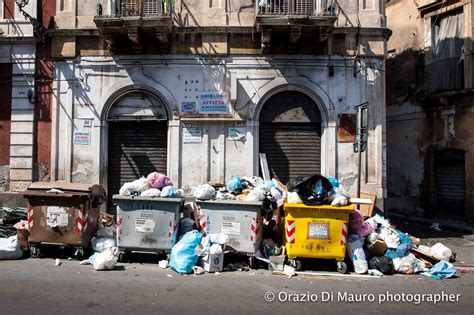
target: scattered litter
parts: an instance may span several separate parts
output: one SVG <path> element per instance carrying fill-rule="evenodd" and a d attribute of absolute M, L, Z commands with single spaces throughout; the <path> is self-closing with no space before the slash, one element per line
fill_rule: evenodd
<path fill-rule="evenodd" d="M 200 275 L 205 273 L 205 271 L 202 267 L 198 266 L 194 266 L 193 269 L 193 273 L 196 275 Z"/>
<path fill-rule="evenodd" d="M 285 265 L 284 268 L 283 273 L 290 278 L 296 275 L 296 271 L 295 268 L 287 265 Z"/>
<path fill-rule="evenodd" d="M 381 277 L 384 275 L 383 273 L 376 269 L 370 269 L 369 271 L 368 269 L 368 274 L 372 276 L 376 276 Z"/>
<path fill-rule="evenodd" d="M 172 278 L 173 276 L 174 275 L 167 274 L 168 277 Z"/>
<path fill-rule="evenodd" d="M 164 269 L 168 268 L 169 264 L 167 260 L 160 260 L 158 264 L 160 268 Z"/>
<path fill-rule="evenodd" d="M 114 269 L 117 263 L 119 254 L 119 251 L 117 247 L 112 247 L 104 250 L 103 252 L 99 253 L 95 253 L 91 256 L 90 256 L 88 260 L 89 260 L 95 270 L 109 270 Z"/>
<path fill-rule="evenodd" d="M 58 266 L 62 265 L 62 261 L 61 263 L 60 259 L 55 259 L 55 266 Z"/>
<path fill-rule="evenodd" d="M 49 193 L 64 194 L 64 191 L 54 188 L 51 189 L 45 192 Z"/>
<path fill-rule="evenodd" d="M 90 265 L 91 264 L 89 260 L 87 259 L 83 260 L 78 264 L 83 265 Z"/>

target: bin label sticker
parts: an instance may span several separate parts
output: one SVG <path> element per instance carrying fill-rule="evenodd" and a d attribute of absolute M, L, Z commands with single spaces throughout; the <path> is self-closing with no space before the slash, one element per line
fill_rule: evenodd
<path fill-rule="evenodd" d="M 329 223 L 327 222 L 320 222 L 316 223 L 309 223 L 308 226 L 308 238 L 311 239 L 329 239 Z"/>
<path fill-rule="evenodd" d="M 135 230 L 136 232 L 147 233 L 153 232 L 155 227 L 155 221 L 152 219 L 141 218 L 137 218 L 136 220 L 135 218 Z"/>
<path fill-rule="evenodd" d="M 236 222 L 228 221 L 222 221 L 222 227 L 221 232 L 228 235 L 240 235 L 241 233 L 240 223 Z"/>
<path fill-rule="evenodd" d="M 68 226 L 69 222 L 69 216 L 67 212 L 64 207 L 50 206 L 47 209 L 47 225 L 52 228 L 57 227 L 63 227 Z"/>

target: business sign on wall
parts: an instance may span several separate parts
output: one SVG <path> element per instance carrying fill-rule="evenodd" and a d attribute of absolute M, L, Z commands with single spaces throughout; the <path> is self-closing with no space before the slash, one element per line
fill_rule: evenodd
<path fill-rule="evenodd" d="M 91 134 L 90 132 L 86 132 L 74 131 L 73 138 L 73 144 L 78 145 L 90 145 L 91 141 Z"/>
<path fill-rule="evenodd" d="M 186 102 L 182 102 L 181 105 L 181 112 L 185 113 L 194 112 L 196 111 L 196 102 L 192 101 L 188 101 Z"/>
<path fill-rule="evenodd" d="M 183 130 L 183 143 L 201 143 L 202 139 L 202 132 L 200 128 L 186 128 L 184 129 Z"/>
<path fill-rule="evenodd" d="M 229 108 L 227 100 L 227 93 L 223 92 L 203 92 L 200 94 L 199 111 L 200 114 L 226 114 L 229 112 Z"/>

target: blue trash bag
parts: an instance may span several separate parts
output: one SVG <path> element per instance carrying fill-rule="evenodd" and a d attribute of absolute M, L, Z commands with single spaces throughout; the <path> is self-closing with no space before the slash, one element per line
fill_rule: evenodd
<path fill-rule="evenodd" d="M 408 235 L 398 230 L 397 231 L 400 241 L 399 245 L 396 249 L 390 248 L 384 253 L 385 256 L 391 259 L 399 258 L 407 256 L 412 248 L 413 244 L 411 239 Z"/>
<path fill-rule="evenodd" d="M 338 180 L 336 178 L 329 176 L 327 177 L 326 177 L 332 185 L 333 187 L 338 188 L 339 188 L 340 185 Z"/>
<path fill-rule="evenodd" d="M 277 188 L 275 184 L 272 180 L 265 180 L 264 182 L 264 186 L 269 189 L 273 189 Z"/>
<path fill-rule="evenodd" d="M 232 176 L 229 180 L 226 185 L 227 190 L 230 192 L 237 192 L 242 190 L 243 188 L 241 182 L 241 178 L 238 176 Z"/>
<path fill-rule="evenodd" d="M 179 194 L 177 188 L 173 186 L 164 186 L 161 192 L 161 197 L 168 198 L 175 198 L 179 197 Z"/>
<path fill-rule="evenodd" d="M 441 277 L 442 278 L 450 278 L 454 276 L 456 274 L 457 270 L 453 268 L 451 264 L 450 264 L 445 261 L 440 261 L 431 268 L 428 272 L 432 275 L 436 275 Z"/>
<path fill-rule="evenodd" d="M 184 235 L 179 242 L 174 245 L 171 251 L 170 258 L 170 268 L 181 274 L 188 274 L 193 272 L 193 268 L 196 264 L 199 258 L 200 257 L 196 254 L 196 250 L 200 244 L 203 236 L 200 232 L 194 230 L 184 234 Z"/>

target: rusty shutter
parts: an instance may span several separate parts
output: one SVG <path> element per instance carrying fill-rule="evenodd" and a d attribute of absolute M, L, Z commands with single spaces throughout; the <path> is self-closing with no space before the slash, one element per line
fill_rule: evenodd
<path fill-rule="evenodd" d="M 124 183 L 133 181 L 142 176 L 146 176 L 151 172 L 156 171 L 167 174 L 167 121 L 144 121 L 140 122 L 109 122 L 108 167 L 108 195 L 109 199 L 108 208 L 110 213 L 116 213 L 115 206 L 112 202 L 112 198 L 113 194 L 118 194 L 119 190 Z"/>
<path fill-rule="evenodd" d="M 320 155 L 321 149 L 321 115 L 314 101 L 303 93 L 292 91 L 288 91 L 279 93 L 271 97 L 264 105 L 260 114 L 259 152 L 266 154 L 271 176 L 277 178 L 284 183 L 295 177 L 310 174 L 319 173 L 320 169 L 321 159 Z"/>
<path fill-rule="evenodd" d="M 267 160 L 271 176 L 276 178 L 285 183 L 291 179 L 300 176 L 317 173 L 320 173 L 320 149 L 321 145 L 320 124 L 299 123 L 262 123 L 260 127 L 260 153 L 266 153 Z"/>
<path fill-rule="evenodd" d="M 458 150 L 441 150 L 435 156 L 435 181 L 437 205 L 438 210 L 442 216 L 444 214 L 452 217 L 456 216 L 460 217 L 464 216 L 465 208 L 465 168 L 464 151 Z"/>

